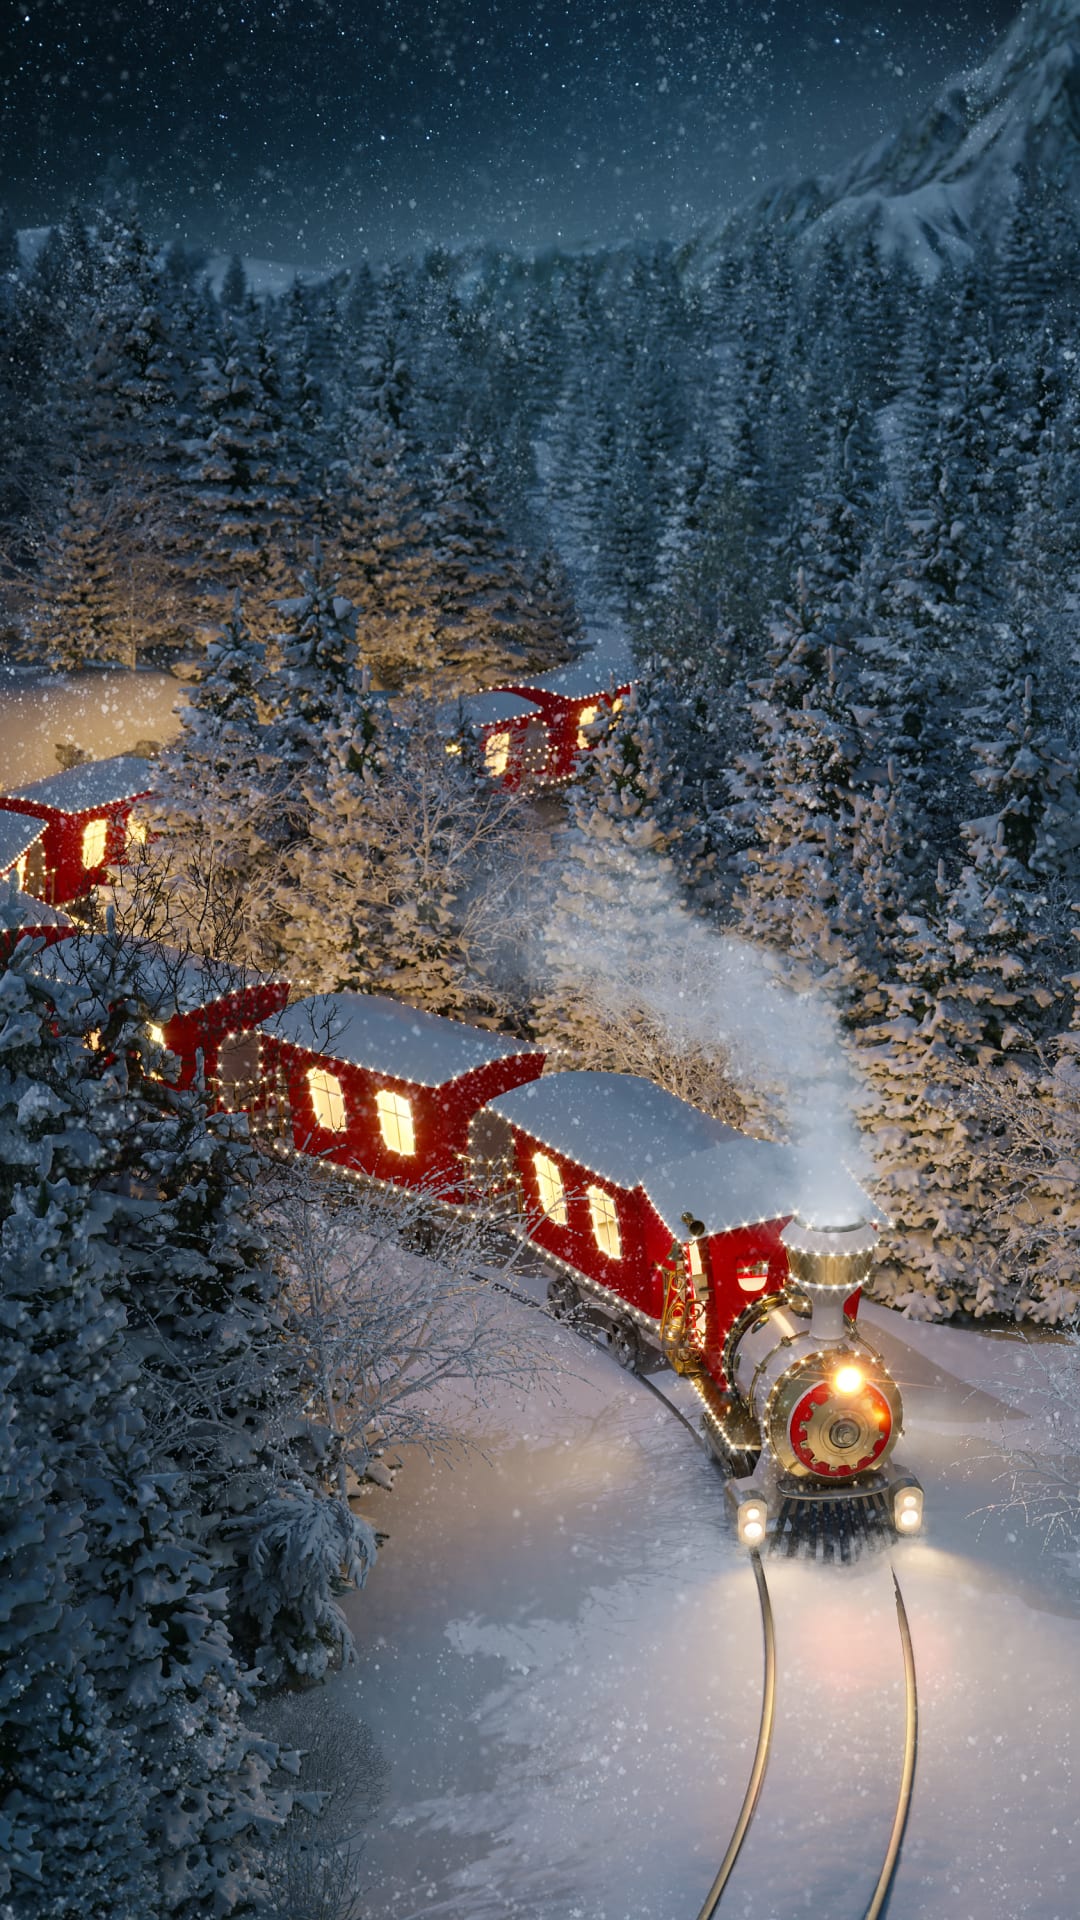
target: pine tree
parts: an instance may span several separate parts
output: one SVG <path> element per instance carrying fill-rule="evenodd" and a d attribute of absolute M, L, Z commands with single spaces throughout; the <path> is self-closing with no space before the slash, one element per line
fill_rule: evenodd
<path fill-rule="evenodd" d="M 243 1686 L 206 1570 L 185 1528 L 175 1478 L 154 1471 L 139 1403 L 137 1365 L 129 1341 L 108 1237 L 118 1224 L 116 1180 L 126 1172 L 127 1101 L 151 1059 L 116 973 L 70 981 L 52 971 L 44 978 L 32 943 L 23 942 L 0 980 L 0 1132 L 7 1146 L 0 1233 L 6 1326 L 18 1334 L 17 1414 L 22 1456 L 60 1540 L 64 1611 L 16 1611 L 11 1623 L 27 1636 L 31 1685 L 41 1669 L 40 1634 L 59 1624 L 67 1647 L 29 1751 L 20 1700 L 7 1697 L 8 1728 L 29 1764 L 4 1782 L 16 1829 L 51 1794 L 35 1881 L 22 1888 L 16 1912 L 68 1917 L 79 1911 L 177 1917 L 233 1913 L 254 1891 L 244 1847 L 281 1818 L 282 1808 L 264 1791 L 272 1755 L 243 1730 L 237 1708 Z M 20 1849 L 33 1877 L 33 1834 Z M 91 1024 L 100 1042 L 94 1051 L 83 1043 Z M 45 1762 L 47 1740 L 57 1743 L 54 1765 Z M 46 1481 L 32 1468 L 47 1461 Z"/>
<path fill-rule="evenodd" d="M 326 552 L 343 591 L 356 605 L 366 656 L 379 685 L 394 687 L 430 679 L 439 665 L 435 636 L 437 617 L 432 580 L 434 561 L 430 535 L 410 466 L 404 435 L 375 414 L 359 430 L 354 428 L 348 469 L 335 496 L 336 517 Z"/>
<path fill-rule="evenodd" d="M 608 980 L 608 956 L 614 948 L 625 947 L 627 969 L 649 971 L 656 961 L 655 941 L 663 941 L 674 872 L 668 836 L 657 819 L 666 773 L 650 717 L 632 690 L 607 735 L 591 753 L 582 777 L 571 793 L 567 830 L 560 837 L 551 877 L 556 894 L 539 940 L 544 985 L 536 1003 L 535 1024 L 539 1040 L 593 1066 L 603 1063 L 595 1057 L 597 1045 L 611 1047 L 611 1024 L 598 1013 L 595 988 Z"/>
<path fill-rule="evenodd" d="M 282 465 L 283 410 L 276 356 L 265 331 L 250 346 L 234 331 L 227 331 L 220 352 L 205 359 L 196 431 L 186 446 L 190 461 L 177 526 L 176 562 L 187 570 L 191 593 L 204 621 L 212 627 L 219 623 L 222 604 L 240 590 L 249 623 L 257 637 L 264 640 L 273 622 L 273 607 L 287 590 L 288 568 L 296 556 L 299 537 L 296 479 Z"/>
<path fill-rule="evenodd" d="M 207 648 L 204 673 L 180 709 L 181 730 L 157 763 L 154 803 L 146 809 L 151 835 L 121 874 L 122 921 L 135 932 L 212 953 L 224 959 L 254 960 L 267 957 L 267 907 L 277 881 L 280 822 L 273 759 L 262 714 L 266 650 L 248 631 L 237 594 L 229 621 Z"/>

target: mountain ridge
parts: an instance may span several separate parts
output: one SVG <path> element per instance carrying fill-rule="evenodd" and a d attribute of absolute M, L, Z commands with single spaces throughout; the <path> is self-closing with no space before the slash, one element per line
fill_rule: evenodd
<path fill-rule="evenodd" d="M 833 231 L 849 243 L 871 232 L 884 254 L 901 253 L 923 277 L 934 278 L 945 266 L 969 258 L 986 232 L 997 229 L 1017 195 L 1021 174 L 1080 199 L 1080 0 L 1033 0 L 979 67 L 949 80 L 923 114 L 886 135 L 832 173 L 781 182 L 713 229 L 703 242 L 703 264 L 743 246 L 756 229 L 781 230 L 798 245 Z"/>

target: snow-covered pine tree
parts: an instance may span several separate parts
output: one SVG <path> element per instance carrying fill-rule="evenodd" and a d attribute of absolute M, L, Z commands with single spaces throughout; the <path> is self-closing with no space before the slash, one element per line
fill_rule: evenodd
<path fill-rule="evenodd" d="M 23 942 L 0 978 L 0 1134 L 6 1142 L 0 1249 L 8 1327 L 19 1331 L 25 1356 L 19 1401 L 24 1456 L 44 1458 L 51 1478 L 43 1490 L 68 1542 L 64 1627 L 78 1664 L 61 1670 L 50 1700 L 58 1752 L 48 1824 L 58 1834 L 55 1858 L 43 1846 L 39 1879 L 16 1912 L 68 1916 L 84 1891 L 104 1920 L 109 1892 L 114 1914 L 163 1920 L 230 1915 L 251 1901 L 255 1888 L 245 1851 L 283 1816 L 283 1804 L 265 1791 L 273 1754 L 245 1731 L 238 1713 L 244 1682 L 231 1650 L 210 1574 L 187 1532 L 175 1477 L 154 1470 L 139 1402 L 139 1372 L 126 1332 L 109 1237 L 125 1167 L 130 1086 L 153 1061 L 126 996 L 89 974 L 74 984 L 40 971 L 33 945 Z M 88 1790 L 84 1809 L 58 1798 L 57 1782 Z M 29 1782 L 43 1785 L 41 1728 Z M 100 1810 L 101 1834 L 86 1828 Z M 83 1044 L 92 1029 L 98 1047 Z"/>
<path fill-rule="evenodd" d="M 403 433 L 375 412 L 349 425 L 347 465 L 335 495 L 336 520 L 327 548 L 328 559 L 339 579 L 341 589 L 356 605 L 366 658 L 379 685 L 395 687 L 429 680 L 437 668 L 438 656 L 434 636 L 437 618 L 433 580 L 434 556 Z"/>
<path fill-rule="evenodd" d="M 876 1000 L 878 983 L 852 862 L 855 786 L 861 762 L 861 741 L 851 708 L 850 661 L 831 645 L 819 656 L 820 636 L 789 617 L 774 629 L 772 682 L 760 682 L 751 710 L 756 734 L 755 752 L 743 757 L 732 783 L 738 825 L 753 836 L 742 861 L 742 883 L 733 905 L 736 926 L 745 937 L 784 954 L 790 982 L 805 991 L 813 981 L 848 1015 L 857 1021 Z"/>
<path fill-rule="evenodd" d="M 298 573 L 299 595 L 278 602 L 278 613 L 286 622 L 272 636 L 277 668 L 264 684 L 268 720 L 265 742 L 277 808 L 277 844 L 286 848 L 306 832 L 307 810 L 306 791 L 324 776 L 330 734 L 357 722 L 367 701 L 366 671 L 361 667 L 356 642 L 356 610 L 323 558 L 320 544 L 316 541 L 310 565 Z"/>
<path fill-rule="evenodd" d="M 180 709 L 181 730 L 157 763 L 154 801 L 145 814 L 152 833 L 122 872 L 118 905 L 123 925 L 136 934 L 169 941 L 223 958 L 257 962 L 273 956 L 267 941 L 267 911 L 277 883 L 279 822 L 273 755 L 267 745 L 262 703 L 265 674 L 265 648 L 249 634 L 238 594 L 223 630 L 208 644 L 203 674 Z"/>
<path fill-rule="evenodd" d="M 535 627 L 521 555 L 513 550 L 498 522 L 488 483 L 488 459 L 468 438 L 463 438 L 437 469 L 430 523 L 434 562 L 431 580 L 438 674 L 448 692 L 474 689 L 519 673 L 556 664 L 568 651 L 563 647 L 554 659 L 543 650 L 551 635 Z"/>
<path fill-rule="evenodd" d="M 606 1056 L 616 1044 L 618 1015 L 603 1007 L 603 992 L 609 981 L 608 955 L 624 943 L 628 970 L 640 965 L 646 972 L 657 959 L 657 943 L 664 940 L 674 872 L 669 838 L 658 818 L 667 775 L 662 749 L 637 691 L 631 689 L 605 738 L 593 749 L 570 796 L 566 830 L 557 836 L 549 872 L 554 895 L 535 940 L 535 964 L 541 983 L 534 1016 L 538 1039 L 577 1065 L 601 1065 L 598 1049 Z"/>
<path fill-rule="evenodd" d="M 306 790 L 307 830 L 287 855 L 276 912 L 282 963 L 299 991 L 378 990 L 380 946 L 374 937 L 370 905 L 372 863 L 378 858 L 375 820 L 385 805 L 377 796 L 380 783 L 390 776 L 385 740 L 395 737 L 388 708 L 377 696 L 369 696 L 352 731 L 332 731 L 327 741 L 325 766 Z M 390 753 L 396 765 L 399 742 Z"/>
<path fill-rule="evenodd" d="M 314 969 L 312 980 L 388 993 L 435 1012 L 483 1020 L 505 1013 L 519 993 L 516 964 L 524 940 L 528 875 L 535 868 L 538 828 L 525 799 L 489 778 L 467 738 L 463 752 L 449 753 L 446 715 L 435 703 L 416 700 L 396 712 L 396 724 L 341 739 L 333 782 L 312 808 L 310 835 L 295 853 L 297 923 L 283 934 Z M 290 897 L 282 895 L 282 914 L 290 912 Z"/>
<path fill-rule="evenodd" d="M 946 919 L 939 909 L 931 915 L 900 914 L 896 935 L 894 973 L 888 983 L 885 1016 L 862 1033 L 859 1058 L 873 1092 L 863 1117 L 874 1146 L 877 1196 L 891 1218 L 887 1257 L 874 1268 L 874 1293 L 917 1318 L 947 1318 L 959 1309 L 989 1312 L 999 1305 L 994 1279 L 995 1246 L 987 1232 L 988 1172 L 985 1150 L 986 1123 L 973 1109 L 970 1093 L 972 1073 L 992 1061 L 998 1050 L 969 994 L 968 958 L 962 928 Z"/>
<path fill-rule="evenodd" d="M 63 483 L 55 522 L 43 541 L 29 609 L 28 636 L 32 651 L 58 670 L 74 670 L 90 663 L 119 660 L 134 666 L 141 634 L 135 577 L 126 583 L 116 561 L 122 528 L 127 526 L 129 502 L 91 486 L 82 473 L 76 471 Z"/>
<path fill-rule="evenodd" d="M 272 627 L 274 607 L 287 591 L 288 572 L 301 542 L 295 476 L 283 467 L 283 410 L 276 356 L 268 335 L 262 331 L 250 345 L 230 326 L 220 347 L 205 358 L 198 417 L 186 449 L 189 459 L 175 530 L 177 564 L 187 571 L 190 591 L 204 623 L 213 628 L 219 624 L 223 606 L 238 589 L 243 597 L 247 618 L 257 638 L 264 640 Z"/>

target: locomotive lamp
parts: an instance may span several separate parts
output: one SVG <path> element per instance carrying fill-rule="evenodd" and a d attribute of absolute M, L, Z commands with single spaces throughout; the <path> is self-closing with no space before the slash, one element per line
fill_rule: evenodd
<path fill-rule="evenodd" d="M 738 1542 L 753 1549 L 759 1547 L 765 1538 L 769 1516 L 768 1502 L 762 1493 L 751 1490 L 740 1492 L 732 1483 L 728 1490 L 730 1500 L 735 1512 Z"/>
<path fill-rule="evenodd" d="M 892 1503 L 894 1524 L 898 1532 L 911 1535 L 922 1529 L 924 1499 L 923 1490 L 912 1474 L 902 1473 L 894 1478 L 892 1489 Z"/>

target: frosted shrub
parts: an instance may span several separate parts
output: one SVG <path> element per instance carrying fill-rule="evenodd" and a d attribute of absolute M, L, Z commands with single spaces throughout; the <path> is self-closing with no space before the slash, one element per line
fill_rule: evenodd
<path fill-rule="evenodd" d="M 336 1596 L 351 1587 L 363 1586 L 377 1547 L 373 1529 L 351 1510 L 346 1499 L 329 1499 L 300 1485 L 268 1500 L 241 1528 L 249 1539 L 239 1586 L 239 1605 L 251 1617 L 261 1638 L 256 1657 L 266 1679 L 320 1678 L 336 1656 L 348 1662 L 353 1656 L 353 1644 Z"/>

